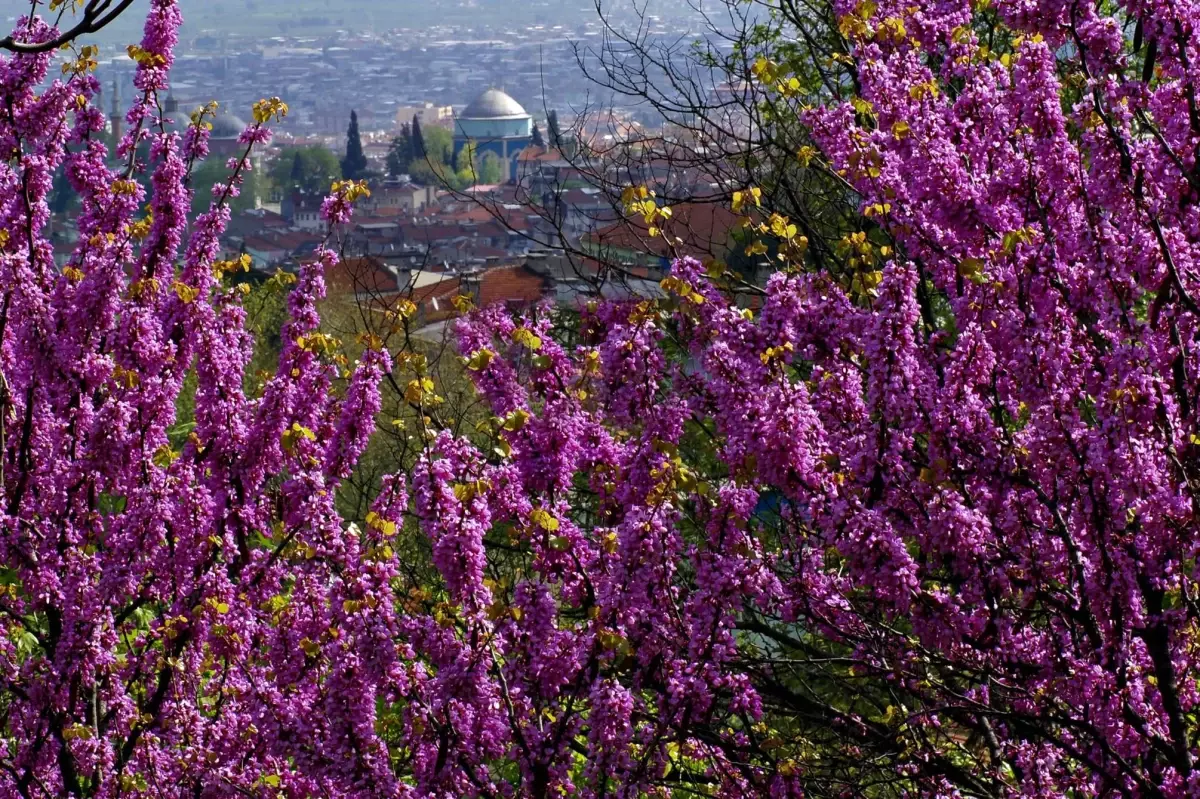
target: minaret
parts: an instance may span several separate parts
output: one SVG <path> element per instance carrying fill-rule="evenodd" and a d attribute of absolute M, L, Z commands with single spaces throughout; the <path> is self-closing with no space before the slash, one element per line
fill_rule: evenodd
<path fill-rule="evenodd" d="M 110 116 L 110 122 L 113 134 L 114 141 L 119 142 L 122 135 L 122 126 L 123 118 L 120 112 L 118 85 L 117 81 L 114 77 L 112 84 L 112 92 Z"/>

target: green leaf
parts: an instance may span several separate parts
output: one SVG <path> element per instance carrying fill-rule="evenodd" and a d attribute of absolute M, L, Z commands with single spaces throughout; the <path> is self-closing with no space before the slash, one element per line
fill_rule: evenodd
<path fill-rule="evenodd" d="M 126 497 L 104 493 L 100 493 L 97 498 L 97 509 L 101 514 L 108 515 L 112 515 L 121 513 L 125 511 L 127 503 Z"/>

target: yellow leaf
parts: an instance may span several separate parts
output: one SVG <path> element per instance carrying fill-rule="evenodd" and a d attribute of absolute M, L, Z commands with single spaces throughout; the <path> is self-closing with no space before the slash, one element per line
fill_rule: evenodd
<path fill-rule="evenodd" d="M 981 259 L 970 257 L 962 259 L 958 265 L 956 271 L 960 276 L 970 278 L 980 274 L 983 268 L 983 263 Z"/>
<path fill-rule="evenodd" d="M 465 483 L 454 484 L 452 490 L 455 497 L 461 502 L 469 502 L 489 488 L 490 484 L 485 480 L 477 480 Z"/>
<path fill-rule="evenodd" d="M 468 368 L 473 371 L 479 371 L 487 367 L 494 359 L 495 353 L 487 349 L 481 349 L 472 354 L 467 363 Z"/>
<path fill-rule="evenodd" d="M 285 430 L 281 437 L 281 443 L 285 450 L 290 453 L 294 452 L 296 445 L 300 440 L 305 439 L 311 441 L 315 441 L 316 437 L 315 433 L 311 430 L 297 423 L 293 423 L 289 429 Z"/>
<path fill-rule="evenodd" d="M 513 330 L 511 337 L 513 341 L 526 347 L 531 350 L 535 351 L 540 349 L 542 345 L 542 339 L 525 327 L 519 327 Z"/>
<path fill-rule="evenodd" d="M 253 104 L 252 112 L 255 123 L 261 125 L 273 120 L 281 120 L 288 114 L 288 106 L 279 97 L 263 98 Z M 351 200 L 355 199 L 347 197 Z"/>
<path fill-rule="evenodd" d="M 404 395 L 406 401 L 412 404 L 419 404 L 425 399 L 427 394 L 431 394 L 434 389 L 434 384 L 432 379 L 428 377 L 411 380 L 407 386 Z"/>
<path fill-rule="evenodd" d="M 531 416 L 527 411 L 520 409 L 516 409 L 507 415 L 502 425 L 504 430 L 514 432 L 521 430 L 526 424 Z"/>
<path fill-rule="evenodd" d="M 198 289 L 180 281 L 175 281 L 172 285 L 173 289 L 180 301 L 186 304 L 192 303 L 199 296 L 199 289 Z"/>
<path fill-rule="evenodd" d="M 395 522 L 385 519 L 375 512 L 371 511 L 367 515 L 365 520 L 369 528 L 377 530 L 386 537 L 390 537 L 395 535 L 397 531 L 397 526 Z"/>

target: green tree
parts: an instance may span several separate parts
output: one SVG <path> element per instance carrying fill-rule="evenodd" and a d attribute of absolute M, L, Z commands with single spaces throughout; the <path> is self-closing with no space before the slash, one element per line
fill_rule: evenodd
<path fill-rule="evenodd" d="M 410 126 L 405 123 L 400 134 L 392 140 L 387 157 L 387 170 L 389 175 L 393 177 L 408 173 L 411 165 L 414 160 L 414 141 Z"/>
<path fill-rule="evenodd" d="M 467 141 L 463 147 L 457 151 L 454 157 L 453 163 L 456 173 L 471 172 L 475 171 L 477 160 L 477 145 L 472 141 Z"/>
<path fill-rule="evenodd" d="M 418 116 L 414 115 L 411 128 L 412 144 L 412 152 L 414 160 L 422 159 L 426 157 L 427 152 L 425 140 Z"/>
<path fill-rule="evenodd" d="M 356 111 L 352 110 L 347 131 L 347 142 L 345 155 L 341 162 L 341 168 L 342 176 L 347 179 L 361 179 L 368 170 L 368 162 L 363 150 Z"/>
<path fill-rule="evenodd" d="M 547 124 L 549 139 L 549 145 L 553 148 L 561 148 L 561 135 L 558 118 L 556 110 L 550 110 L 547 119 Z"/>
<path fill-rule="evenodd" d="M 334 153 L 325 147 L 316 145 L 300 148 L 286 148 L 268 168 L 268 174 L 274 186 L 284 195 L 297 191 L 313 194 L 328 192 L 333 181 L 339 178 L 341 173 L 338 159 Z"/>
<path fill-rule="evenodd" d="M 479 162 L 478 177 L 478 182 L 487 185 L 503 183 L 507 178 L 504 160 L 494 153 L 488 152 L 483 155 Z"/>
<path fill-rule="evenodd" d="M 198 164 L 193 170 L 190 185 L 193 190 L 192 213 L 197 215 L 207 211 L 213 199 L 213 188 L 216 184 L 226 181 L 229 175 L 229 170 L 225 163 L 218 159 L 209 159 Z M 262 180 L 257 171 L 244 172 L 244 179 L 238 196 L 227 201 L 232 212 L 236 214 L 256 207 L 258 198 L 262 195 Z"/>
<path fill-rule="evenodd" d="M 441 162 L 436 162 L 421 160 L 412 162 L 409 173 L 414 182 L 423 185 L 436 185 L 456 189 L 462 188 L 462 184 L 452 165 Z"/>
<path fill-rule="evenodd" d="M 469 140 L 454 156 L 453 168 L 458 181 L 458 187 L 468 187 L 480 183 L 479 166 L 480 168 L 476 144 Z"/>
<path fill-rule="evenodd" d="M 423 132 L 422 157 L 448 165 L 453 163 L 454 144 L 451 132 L 443 128 L 433 127 Z"/>
<path fill-rule="evenodd" d="M 531 138 L 533 146 L 541 147 L 545 147 L 545 141 L 537 124 L 533 123 Z"/>
<path fill-rule="evenodd" d="M 423 141 L 424 155 L 419 157 L 415 155 L 417 147 L 416 142 L 417 136 L 413 135 L 414 145 L 414 157 L 408 168 L 408 173 L 415 182 L 427 185 L 445 185 L 451 188 L 461 188 L 461 182 L 456 174 L 453 137 L 449 131 L 443 128 L 433 127 L 422 133 Z"/>

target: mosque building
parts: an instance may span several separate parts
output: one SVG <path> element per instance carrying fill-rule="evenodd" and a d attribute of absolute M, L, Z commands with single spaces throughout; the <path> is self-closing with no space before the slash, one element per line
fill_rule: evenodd
<path fill-rule="evenodd" d="M 212 126 L 209 139 L 209 148 L 212 155 L 223 157 L 239 156 L 246 150 L 246 145 L 240 142 L 239 138 L 246 127 L 246 122 L 235 115 L 224 110 L 219 110 L 215 117 L 208 118 Z M 191 123 L 190 114 L 181 110 L 178 102 L 173 95 L 169 94 L 164 104 L 164 119 L 170 123 L 170 129 L 182 135 Z M 257 160 L 256 156 L 252 155 L 253 160 Z"/>
<path fill-rule="evenodd" d="M 455 155 L 470 142 L 474 144 L 478 158 L 489 152 L 498 156 L 505 165 L 506 177 L 511 180 L 516 176 L 517 155 L 531 143 L 532 133 L 532 118 L 518 102 L 500 89 L 490 88 L 483 92 L 455 118 L 454 149 Z"/>

